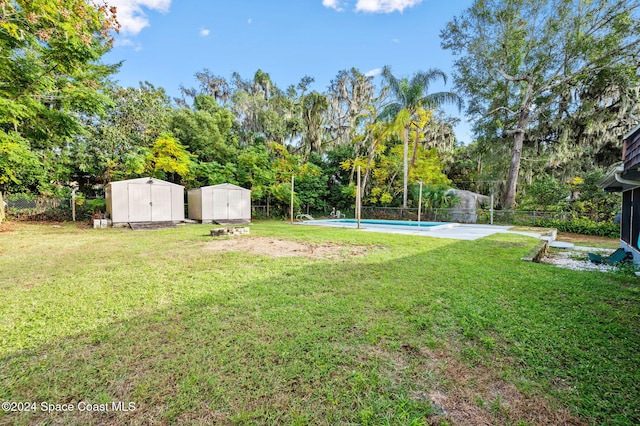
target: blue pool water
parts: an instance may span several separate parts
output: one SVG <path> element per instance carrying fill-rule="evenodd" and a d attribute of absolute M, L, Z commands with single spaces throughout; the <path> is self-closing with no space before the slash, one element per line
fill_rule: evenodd
<path fill-rule="evenodd" d="M 421 222 L 413 221 L 391 220 L 382 220 L 368 219 L 359 220 L 361 224 L 370 225 L 398 226 L 421 227 L 431 227 L 445 225 L 449 223 L 441 222 Z M 329 224 L 355 224 L 357 223 L 356 219 L 330 219 L 326 220 L 316 220 L 307 223 L 316 223 L 320 224 L 324 223 Z"/>

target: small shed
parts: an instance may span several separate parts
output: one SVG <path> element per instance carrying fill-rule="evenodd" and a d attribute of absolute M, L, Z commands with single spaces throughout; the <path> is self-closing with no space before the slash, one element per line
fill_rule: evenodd
<path fill-rule="evenodd" d="M 231 184 L 227 183 L 223 184 L 208 186 L 199 188 L 188 191 L 188 218 L 206 223 L 211 222 L 226 223 L 235 223 L 250 222 L 251 218 L 251 191 L 247 189 Z"/>
<path fill-rule="evenodd" d="M 138 178 L 114 182 L 106 185 L 105 192 L 106 210 L 114 224 L 123 223 L 148 222 L 184 222 L 184 187 L 180 185 L 153 178 Z"/>

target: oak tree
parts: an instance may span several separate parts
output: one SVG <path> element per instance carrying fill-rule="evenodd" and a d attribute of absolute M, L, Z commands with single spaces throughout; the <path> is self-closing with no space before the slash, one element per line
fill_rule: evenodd
<path fill-rule="evenodd" d="M 476 0 L 462 15 L 453 19 L 441 33 L 442 45 L 456 56 L 454 76 L 457 88 L 469 97 L 468 112 L 479 118 L 493 122 L 484 129 L 494 129 L 494 134 L 485 136 L 496 139 L 511 137 L 512 143 L 503 206 L 510 208 L 514 206 L 525 138 L 538 119 L 545 119 L 544 114 L 564 110 L 575 110 L 581 103 L 581 89 L 585 83 L 620 68 L 637 69 L 640 40 L 639 0 Z"/>

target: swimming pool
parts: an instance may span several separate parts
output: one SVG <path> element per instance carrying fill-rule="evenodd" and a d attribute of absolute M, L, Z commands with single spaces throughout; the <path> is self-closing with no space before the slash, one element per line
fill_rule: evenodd
<path fill-rule="evenodd" d="M 451 223 L 439 222 L 425 222 L 394 220 L 370 219 L 361 219 L 360 221 L 361 225 L 374 225 L 397 226 L 424 227 L 429 227 L 445 225 L 449 225 Z M 318 224 L 322 223 L 333 224 L 357 224 L 357 219 L 328 219 L 326 220 L 314 220 L 313 222 Z"/>
<path fill-rule="evenodd" d="M 424 222 L 396 220 L 368 219 L 360 219 L 361 228 L 372 230 L 400 230 L 421 232 L 424 231 L 442 229 L 455 227 L 460 225 L 456 223 L 438 222 Z M 357 228 L 357 223 L 356 219 L 323 219 L 321 220 L 312 220 L 301 222 L 301 224 L 307 225 L 330 226 L 334 227 L 353 228 Z"/>

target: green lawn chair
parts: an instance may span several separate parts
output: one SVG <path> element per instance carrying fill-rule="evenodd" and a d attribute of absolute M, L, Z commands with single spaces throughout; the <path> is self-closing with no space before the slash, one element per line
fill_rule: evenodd
<path fill-rule="evenodd" d="M 630 256 L 624 249 L 619 248 L 609 256 L 603 257 L 597 254 L 592 253 L 588 253 L 590 261 L 596 264 L 602 264 L 613 265 L 626 262 Z"/>

